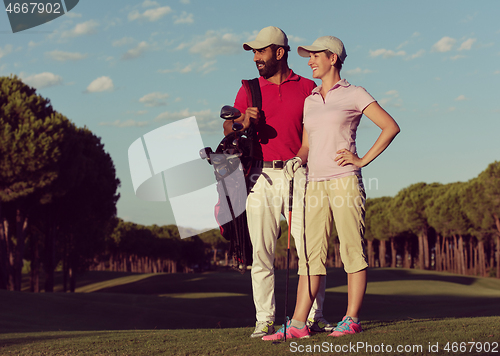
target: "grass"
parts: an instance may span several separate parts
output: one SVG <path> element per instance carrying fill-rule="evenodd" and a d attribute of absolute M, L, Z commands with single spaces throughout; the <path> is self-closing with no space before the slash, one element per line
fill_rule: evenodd
<path fill-rule="evenodd" d="M 363 309 L 363 325 L 365 333 L 334 339 L 324 334 L 317 334 L 308 339 L 283 343 L 276 345 L 249 338 L 254 322 L 254 309 L 251 294 L 250 275 L 224 271 L 199 274 L 142 274 L 99 272 L 88 273 L 77 283 L 77 293 L 31 293 L 0 291 L 0 355 L 283 355 L 292 353 L 307 354 L 328 350 L 338 354 L 349 345 L 365 346 L 356 350 L 358 354 L 386 354 L 417 355 L 460 354 L 459 346 L 466 347 L 465 355 L 485 354 L 474 348 L 500 342 L 500 280 L 461 276 L 445 273 L 399 269 L 370 269 L 369 283 Z M 346 308 L 346 277 L 342 270 L 331 268 L 328 272 L 325 316 L 330 320 L 340 319 Z M 285 271 L 277 271 L 276 280 L 277 322 L 282 323 L 284 316 Z M 297 276 L 291 272 L 290 282 L 289 315 L 293 312 Z M 396 349 L 399 344 L 408 350 L 398 353 Z M 500 344 L 495 351 L 488 354 L 500 354 Z M 450 353 L 443 349 L 449 342 Z M 439 352 L 431 352 L 430 347 L 437 348 Z M 394 348 L 389 353 L 387 346 Z"/>

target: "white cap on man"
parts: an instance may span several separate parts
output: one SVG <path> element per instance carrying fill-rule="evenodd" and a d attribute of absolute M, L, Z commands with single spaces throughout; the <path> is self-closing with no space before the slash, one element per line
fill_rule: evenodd
<path fill-rule="evenodd" d="M 299 46 L 297 50 L 299 55 L 303 57 L 309 57 L 310 52 L 320 52 L 326 50 L 328 50 L 337 55 L 341 62 L 344 63 L 344 61 L 347 56 L 344 46 L 341 40 L 336 37 L 332 36 L 322 36 L 315 40 L 311 46 Z"/>
<path fill-rule="evenodd" d="M 243 44 L 243 48 L 248 51 L 255 49 L 261 49 L 267 47 L 272 44 L 285 47 L 288 46 L 288 42 L 286 34 L 282 30 L 277 27 L 271 26 L 262 29 L 258 34 L 255 40 Z"/>

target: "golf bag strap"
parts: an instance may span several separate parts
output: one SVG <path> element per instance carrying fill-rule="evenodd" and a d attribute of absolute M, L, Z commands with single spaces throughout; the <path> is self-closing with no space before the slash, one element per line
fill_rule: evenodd
<path fill-rule="evenodd" d="M 262 98 L 259 81 L 259 78 L 253 78 L 255 79 L 247 80 L 242 80 L 242 84 L 245 89 L 247 95 L 248 101 L 248 106 L 250 106 L 257 107 L 260 111 L 262 108 Z M 251 101 L 250 103 L 250 99 L 251 97 Z"/>

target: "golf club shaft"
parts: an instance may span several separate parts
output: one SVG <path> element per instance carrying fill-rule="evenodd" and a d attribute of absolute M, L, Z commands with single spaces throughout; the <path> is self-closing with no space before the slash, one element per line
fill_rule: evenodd
<path fill-rule="evenodd" d="M 290 253 L 290 245 L 291 229 L 292 217 L 293 195 L 293 176 L 289 184 L 289 210 L 288 229 L 288 233 L 287 256 L 287 261 L 286 266 L 287 270 L 286 277 L 285 300 L 285 312 L 284 335 L 284 341 L 286 341 L 286 332 L 287 322 L 288 316 L 287 318 L 288 305 L 289 283 L 289 275 Z"/>

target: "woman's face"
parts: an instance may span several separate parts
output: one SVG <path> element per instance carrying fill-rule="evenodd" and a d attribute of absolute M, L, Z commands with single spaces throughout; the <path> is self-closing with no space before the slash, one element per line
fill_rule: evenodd
<path fill-rule="evenodd" d="M 328 57 L 324 52 L 310 52 L 310 58 L 308 64 L 311 68 L 313 72 L 313 78 L 321 79 L 332 70 L 332 59 Z"/>

